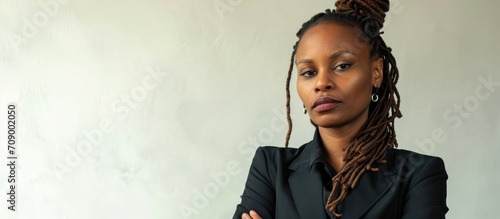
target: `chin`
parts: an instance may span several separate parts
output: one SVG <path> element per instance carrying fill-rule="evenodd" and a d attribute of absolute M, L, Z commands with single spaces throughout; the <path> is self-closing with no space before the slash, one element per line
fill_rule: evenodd
<path fill-rule="evenodd" d="M 318 116 L 315 118 L 310 120 L 313 122 L 313 123 L 320 127 L 340 127 L 348 123 L 349 120 L 343 119 L 338 116 L 328 115 L 321 115 L 323 116 Z"/>

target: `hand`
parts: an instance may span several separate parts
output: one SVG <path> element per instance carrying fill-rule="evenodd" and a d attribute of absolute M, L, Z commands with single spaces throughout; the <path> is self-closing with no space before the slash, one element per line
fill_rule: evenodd
<path fill-rule="evenodd" d="M 248 213 L 250 214 L 245 213 L 242 215 L 242 219 L 261 219 L 263 218 L 259 216 L 261 215 L 257 215 L 259 214 L 253 210 L 252 210 Z"/>

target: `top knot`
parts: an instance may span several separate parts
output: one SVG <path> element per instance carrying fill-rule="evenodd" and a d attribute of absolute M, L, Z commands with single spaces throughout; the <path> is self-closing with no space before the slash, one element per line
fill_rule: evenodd
<path fill-rule="evenodd" d="M 373 37 L 379 34 L 380 29 L 382 29 L 386 14 L 389 10 L 390 6 L 389 0 L 337 0 L 335 4 L 336 8 L 335 12 L 343 12 L 347 13 L 352 14 L 359 19 L 364 27 L 365 33 L 372 37 Z"/>

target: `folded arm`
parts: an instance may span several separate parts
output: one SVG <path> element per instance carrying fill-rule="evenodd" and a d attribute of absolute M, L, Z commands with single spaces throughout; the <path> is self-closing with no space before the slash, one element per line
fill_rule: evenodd
<path fill-rule="evenodd" d="M 275 206 L 275 188 L 268 170 L 268 159 L 265 154 L 263 148 L 259 147 L 257 150 L 252 162 L 243 194 L 241 197 L 241 203 L 237 205 L 236 211 L 232 219 L 241 219 L 243 214 L 249 214 L 251 209 L 259 213 L 257 216 L 250 214 L 253 219 L 257 219 L 261 217 L 266 219 L 270 219 L 274 218 Z"/>

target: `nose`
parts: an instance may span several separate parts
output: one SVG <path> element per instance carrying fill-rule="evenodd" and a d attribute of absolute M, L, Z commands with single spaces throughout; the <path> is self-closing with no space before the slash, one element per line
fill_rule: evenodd
<path fill-rule="evenodd" d="M 328 72 L 324 71 L 322 71 L 317 73 L 315 88 L 315 91 L 318 92 L 323 92 L 332 89 L 333 83 L 333 81 L 331 77 Z"/>

